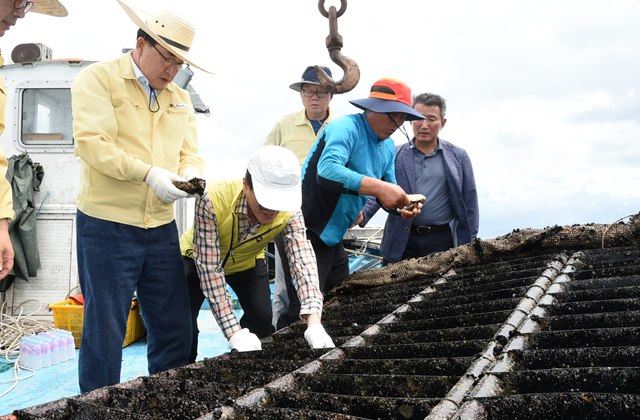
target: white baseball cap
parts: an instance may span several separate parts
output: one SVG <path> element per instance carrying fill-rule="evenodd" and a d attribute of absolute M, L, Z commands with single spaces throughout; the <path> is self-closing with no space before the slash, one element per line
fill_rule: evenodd
<path fill-rule="evenodd" d="M 279 211 L 295 211 L 300 210 L 302 197 L 301 186 L 301 169 L 298 159 L 292 151 L 281 146 L 269 145 L 261 148 L 252 155 L 248 162 L 247 169 L 251 176 L 254 193 L 259 204 L 267 209 Z"/>

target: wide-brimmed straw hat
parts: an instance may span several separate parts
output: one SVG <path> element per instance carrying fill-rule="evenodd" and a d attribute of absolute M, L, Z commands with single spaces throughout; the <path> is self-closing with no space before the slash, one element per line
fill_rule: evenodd
<path fill-rule="evenodd" d="M 406 114 L 406 120 L 418 120 L 426 118 L 422 114 L 413 109 L 411 105 L 411 90 L 405 83 L 397 79 L 389 78 L 382 78 L 373 84 L 368 98 L 355 100 L 351 100 L 350 103 L 359 108 L 365 110 L 369 110 L 380 113 L 392 113 L 397 112 Z"/>
<path fill-rule="evenodd" d="M 172 11 L 166 10 L 161 11 L 154 15 L 134 6 L 127 1 L 117 0 L 133 22 L 167 50 L 177 57 L 195 67 L 206 72 L 211 73 L 210 66 L 204 58 L 199 56 L 191 49 L 195 33 L 195 27 L 188 20 Z"/>
<path fill-rule="evenodd" d="M 67 9 L 57 0 L 32 0 L 32 7 L 29 11 L 58 17 L 64 17 L 68 15 Z"/>

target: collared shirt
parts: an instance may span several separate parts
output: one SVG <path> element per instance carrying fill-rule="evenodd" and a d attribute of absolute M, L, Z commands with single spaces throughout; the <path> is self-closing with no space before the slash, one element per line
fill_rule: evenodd
<path fill-rule="evenodd" d="M 149 105 L 151 106 L 155 104 L 156 100 L 156 95 L 151 95 L 153 90 L 155 94 L 155 89 L 151 88 L 148 78 L 145 76 L 135 62 L 131 54 L 131 61 L 134 72 L 136 78 L 140 83 L 147 94 L 149 98 Z"/>
<path fill-rule="evenodd" d="M 241 328 L 233 310 L 233 302 L 227 291 L 223 265 L 223 257 L 220 253 L 220 243 L 215 212 L 208 195 L 206 194 L 200 199 L 196 199 L 195 220 L 195 228 L 193 241 L 194 259 L 199 276 L 201 289 L 211 303 L 211 309 L 222 331 L 228 339 Z M 301 304 L 300 315 L 321 313 L 323 299 L 319 287 L 316 259 L 312 246 L 306 237 L 306 229 L 301 211 L 297 211 L 291 215 L 288 223 L 282 231 L 285 245 L 285 250 L 292 272 L 292 279 Z M 235 210 L 238 217 L 238 237 L 245 239 L 256 233 L 261 223 L 251 223 L 248 214 L 248 205 L 246 197 L 243 193 Z"/>
<path fill-rule="evenodd" d="M 325 124 L 327 120 L 327 118 L 319 120 L 309 119 L 311 120 L 309 120 L 311 124 L 314 131 L 314 133 L 317 137 L 317 134 L 320 130 Z"/>
<path fill-rule="evenodd" d="M 83 69 L 74 80 L 71 89 L 75 154 L 81 158 L 80 182 L 77 203 L 78 209 L 92 217 L 144 228 L 154 228 L 171 222 L 174 218 L 174 203 L 164 203 L 144 181 L 144 177 L 153 165 L 181 175 L 190 167 L 202 172 L 204 162 L 198 154 L 196 119 L 189 93 L 171 82 L 157 95 L 158 112 L 149 111 L 149 98 L 142 85 L 137 79 L 130 53 L 114 60 L 95 63 Z"/>
<path fill-rule="evenodd" d="M 478 232 L 479 218 L 478 198 L 473 169 L 470 158 L 465 150 L 439 137 L 438 144 L 443 156 L 450 200 L 454 214 L 454 219 L 450 225 L 453 232 L 454 246 L 466 244 L 475 240 Z M 411 220 L 405 220 L 393 211 L 387 217 L 384 235 L 380 249 L 382 255 L 390 262 L 396 262 L 400 260 L 405 249 L 410 233 Z M 396 147 L 395 169 L 398 185 L 408 193 L 424 193 L 416 189 L 415 180 L 415 154 L 411 143 L 404 143 Z M 363 211 L 364 219 L 360 226 L 364 226 L 380 208 L 380 203 L 373 197 L 369 197 Z"/>
<path fill-rule="evenodd" d="M 284 147 L 294 152 L 300 163 L 302 165 L 317 137 L 317 133 L 333 118 L 330 108 L 328 112 L 328 116 L 319 129 L 316 131 L 311 122 L 306 116 L 305 110 L 303 108 L 301 111 L 284 116 L 276 123 L 265 140 L 264 145 L 276 145 Z"/>
<path fill-rule="evenodd" d="M 3 151 L 0 148 L 0 219 L 6 219 L 13 220 L 15 214 L 13 210 L 12 193 L 11 186 L 6 178 L 6 174 L 8 165 L 6 157 Z M 3 78 L 0 74 L 0 134 L 4 133 L 6 113 L 7 93 Z M 0 66 L 5 61 L 0 54 Z"/>
<path fill-rule="evenodd" d="M 447 224 L 453 219 L 454 214 L 450 198 L 447 177 L 445 172 L 443 151 L 439 141 L 432 153 L 426 155 L 415 146 L 415 139 L 411 139 L 411 144 L 413 152 L 416 178 L 416 191 L 419 191 L 427 197 L 427 202 L 423 204 L 422 210 L 412 221 L 412 225 L 442 225 Z"/>

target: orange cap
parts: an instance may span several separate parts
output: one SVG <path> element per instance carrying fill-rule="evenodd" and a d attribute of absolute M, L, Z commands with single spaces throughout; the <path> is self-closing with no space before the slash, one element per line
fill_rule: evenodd
<path fill-rule="evenodd" d="M 411 105 L 411 89 L 403 82 L 394 78 L 382 78 L 375 82 L 370 89 L 370 93 L 368 98 L 350 101 L 350 103 L 359 108 L 362 109 L 380 113 L 392 113 L 397 112 L 406 114 L 406 119 L 410 120 L 425 119 L 422 114 L 414 110 Z"/>

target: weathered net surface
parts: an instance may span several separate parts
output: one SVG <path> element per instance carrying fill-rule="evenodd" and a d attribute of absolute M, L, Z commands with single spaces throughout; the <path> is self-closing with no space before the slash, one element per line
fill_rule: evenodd
<path fill-rule="evenodd" d="M 609 225 L 595 224 L 550 227 L 542 229 L 519 229 L 495 239 L 481 240 L 446 251 L 415 259 L 406 260 L 375 270 L 356 272 L 346 278 L 339 288 L 359 286 L 376 286 L 404 282 L 419 276 L 443 274 L 453 268 L 490 262 L 504 255 L 534 250 L 557 249 L 582 249 L 640 245 L 640 212 L 630 218 L 628 223 L 621 222 Z"/>

